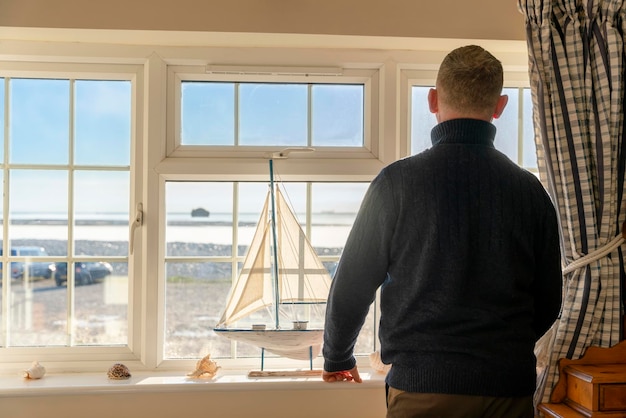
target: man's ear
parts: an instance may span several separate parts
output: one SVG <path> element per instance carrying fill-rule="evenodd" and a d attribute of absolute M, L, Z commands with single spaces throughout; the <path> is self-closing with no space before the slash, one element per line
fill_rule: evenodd
<path fill-rule="evenodd" d="M 438 101 L 437 90 L 433 88 L 432 87 L 429 91 L 428 96 L 428 100 L 429 108 L 430 112 L 436 114 L 438 111 Z"/>
<path fill-rule="evenodd" d="M 498 100 L 498 101 L 494 110 L 493 117 L 494 118 L 496 119 L 500 117 L 506 106 L 508 102 L 508 96 L 506 95 L 501 95 Z"/>

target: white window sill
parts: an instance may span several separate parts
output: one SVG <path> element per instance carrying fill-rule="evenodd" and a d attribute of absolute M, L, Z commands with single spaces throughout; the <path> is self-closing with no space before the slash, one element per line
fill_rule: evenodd
<path fill-rule="evenodd" d="M 50 373 L 39 379 L 26 379 L 21 376 L 0 376 L 0 398 L 9 397 L 43 396 L 77 394 L 97 394 L 123 392 L 128 393 L 214 391 L 313 390 L 371 389 L 384 387 L 384 375 L 367 369 L 360 372 L 364 383 L 358 384 L 351 382 L 329 383 L 323 382 L 320 377 L 275 377 L 249 378 L 245 372 L 219 372 L 214 379 L 194 378 L 187 377 L 186 372 L 133 372 L 132 377 L 126 380 L 109 380 L 106 373 Z"/>

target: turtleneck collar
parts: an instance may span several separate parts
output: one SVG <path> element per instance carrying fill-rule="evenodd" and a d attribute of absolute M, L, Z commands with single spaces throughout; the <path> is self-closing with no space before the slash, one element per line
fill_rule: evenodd
<path fill-rule="evenodd" d="M 433 145 L 449 143 L 455 143 L 476 144 L 494 147 L 494 140 L 496 132 L 496 127 L 492 124 L 486 121 L 474 119 L 453 119 L 439 123 L 431 130 L 431 140 Z"/>

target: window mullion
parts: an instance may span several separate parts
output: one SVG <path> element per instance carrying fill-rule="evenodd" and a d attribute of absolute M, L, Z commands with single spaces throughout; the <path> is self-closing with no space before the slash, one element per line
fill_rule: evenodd
<path fill-rule="evenodd" d="M 311 236 L 312 230 L 311 226 L 312 222 L 312 183 L 307 181 L 306 186 L 306 212 L 305 219 L 306 235 L 311 241 Z"/>
<path fill-rule="evenodd" d="M 518 165 L 522 167 L 524 166 L 524 96 L 524 88 L 521 86 L 518 90 L 518 142 L 517 140 L 518 148 Z"/>
<path fill-rule="evenodd" d="M 4 124 L 3 128 L 4 136 L 4 142 L 3 147 L 4 151 L 3 162 L 3 199 L 2 203 L 3 211 L 3 220 L 2 237 L 3 241 L 2 248 L 4 258 L 7 259 L 10 254 L 8 239 L 8 219 L 9 207 L 8 203 L 9 191 L 9 171 L 8 167 L 9 155 L 9 133 L 10 103 L 9 99 L 10 95 L 10 77 L 4 78 L 4 95 L 3 99 L 4 105 Z M 0 277 L 0 281 L 4 280 L 3 277 L 6 277 L 0 296 L 2 299 L 2 311 L 0 312 L 2 320 L 0 324 L 0 346 L 8 346 L 9 342 L 10 329 L 9 306 L 9 300 L 11 281 L 11 275 L 10 268 L 5 268 L 2 272 L 2 277 Z M 9 266 L 9 263 L 4 264 Z"/>
<path fill-rule="evenodd" d="M 233 202 L 232 211 L 233 215 L 232 226 L 232 238 L 231 255 L 232 259 L 231 264 L 231 270 L 232 272 L 231 277 L 232 287 L 239 273 L 238 262 L 238 255 L 239 215 L 239 182 L 233 182 Z M 237 341 L 232 340 L 230 346 L 231 358 L 237 358 Z"/>
<path fill-rule="evenodd" d="M 73 346 L 75 342 L 74 339 L 75 334 L 74 330 L 75 322 L 75 296 L 74 287 L 75 283 L 74 252 L 74 171 L 74 152 L 75 130 L 75 79 L 70 79 L 69 114 L 69 127 L 68 131 L 69 135 L 68 146 L 68 191 L 67 234 L 67 256 L 68 256 L 66 269 L 67 275 L 67 325 L 66 329 L 67 335 L 67 342 L 69 346 Z"/>

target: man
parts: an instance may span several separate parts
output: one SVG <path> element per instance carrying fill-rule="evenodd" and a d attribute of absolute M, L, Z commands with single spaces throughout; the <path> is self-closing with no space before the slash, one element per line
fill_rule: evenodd
<path fill-rule="evenodd" d="M 560 311 L 562 285 L 557 217 L 550 199 L 535 175 L 523 170 L 494 148 L 495 128 L 490 122 L 502 114 L 508 97 L 501 95 L 503 82 L 502 63 L 479 46 L 466 46 L 450 52 L 441 64 L 436 83 L 428 97 L 430 111 L 437 115 L 438 124 L 431 132 L 433 148 L 394 163 L 383 169 L 370 185 L 348 239 L 334 278 L 328 301 L 325 330 L 323 379 L 328 382 L 350 380 L 361 381 L 353 354 L 354 344 L 377 290 L 381 286 L 380 340 L 382 361 L 392 366 L 386 378 L 388 389 L 388 417 L 533 417 L 532 397 L 536 383 L 536 361 L 533 351 L 536 340 L 549 329 Z"/>

